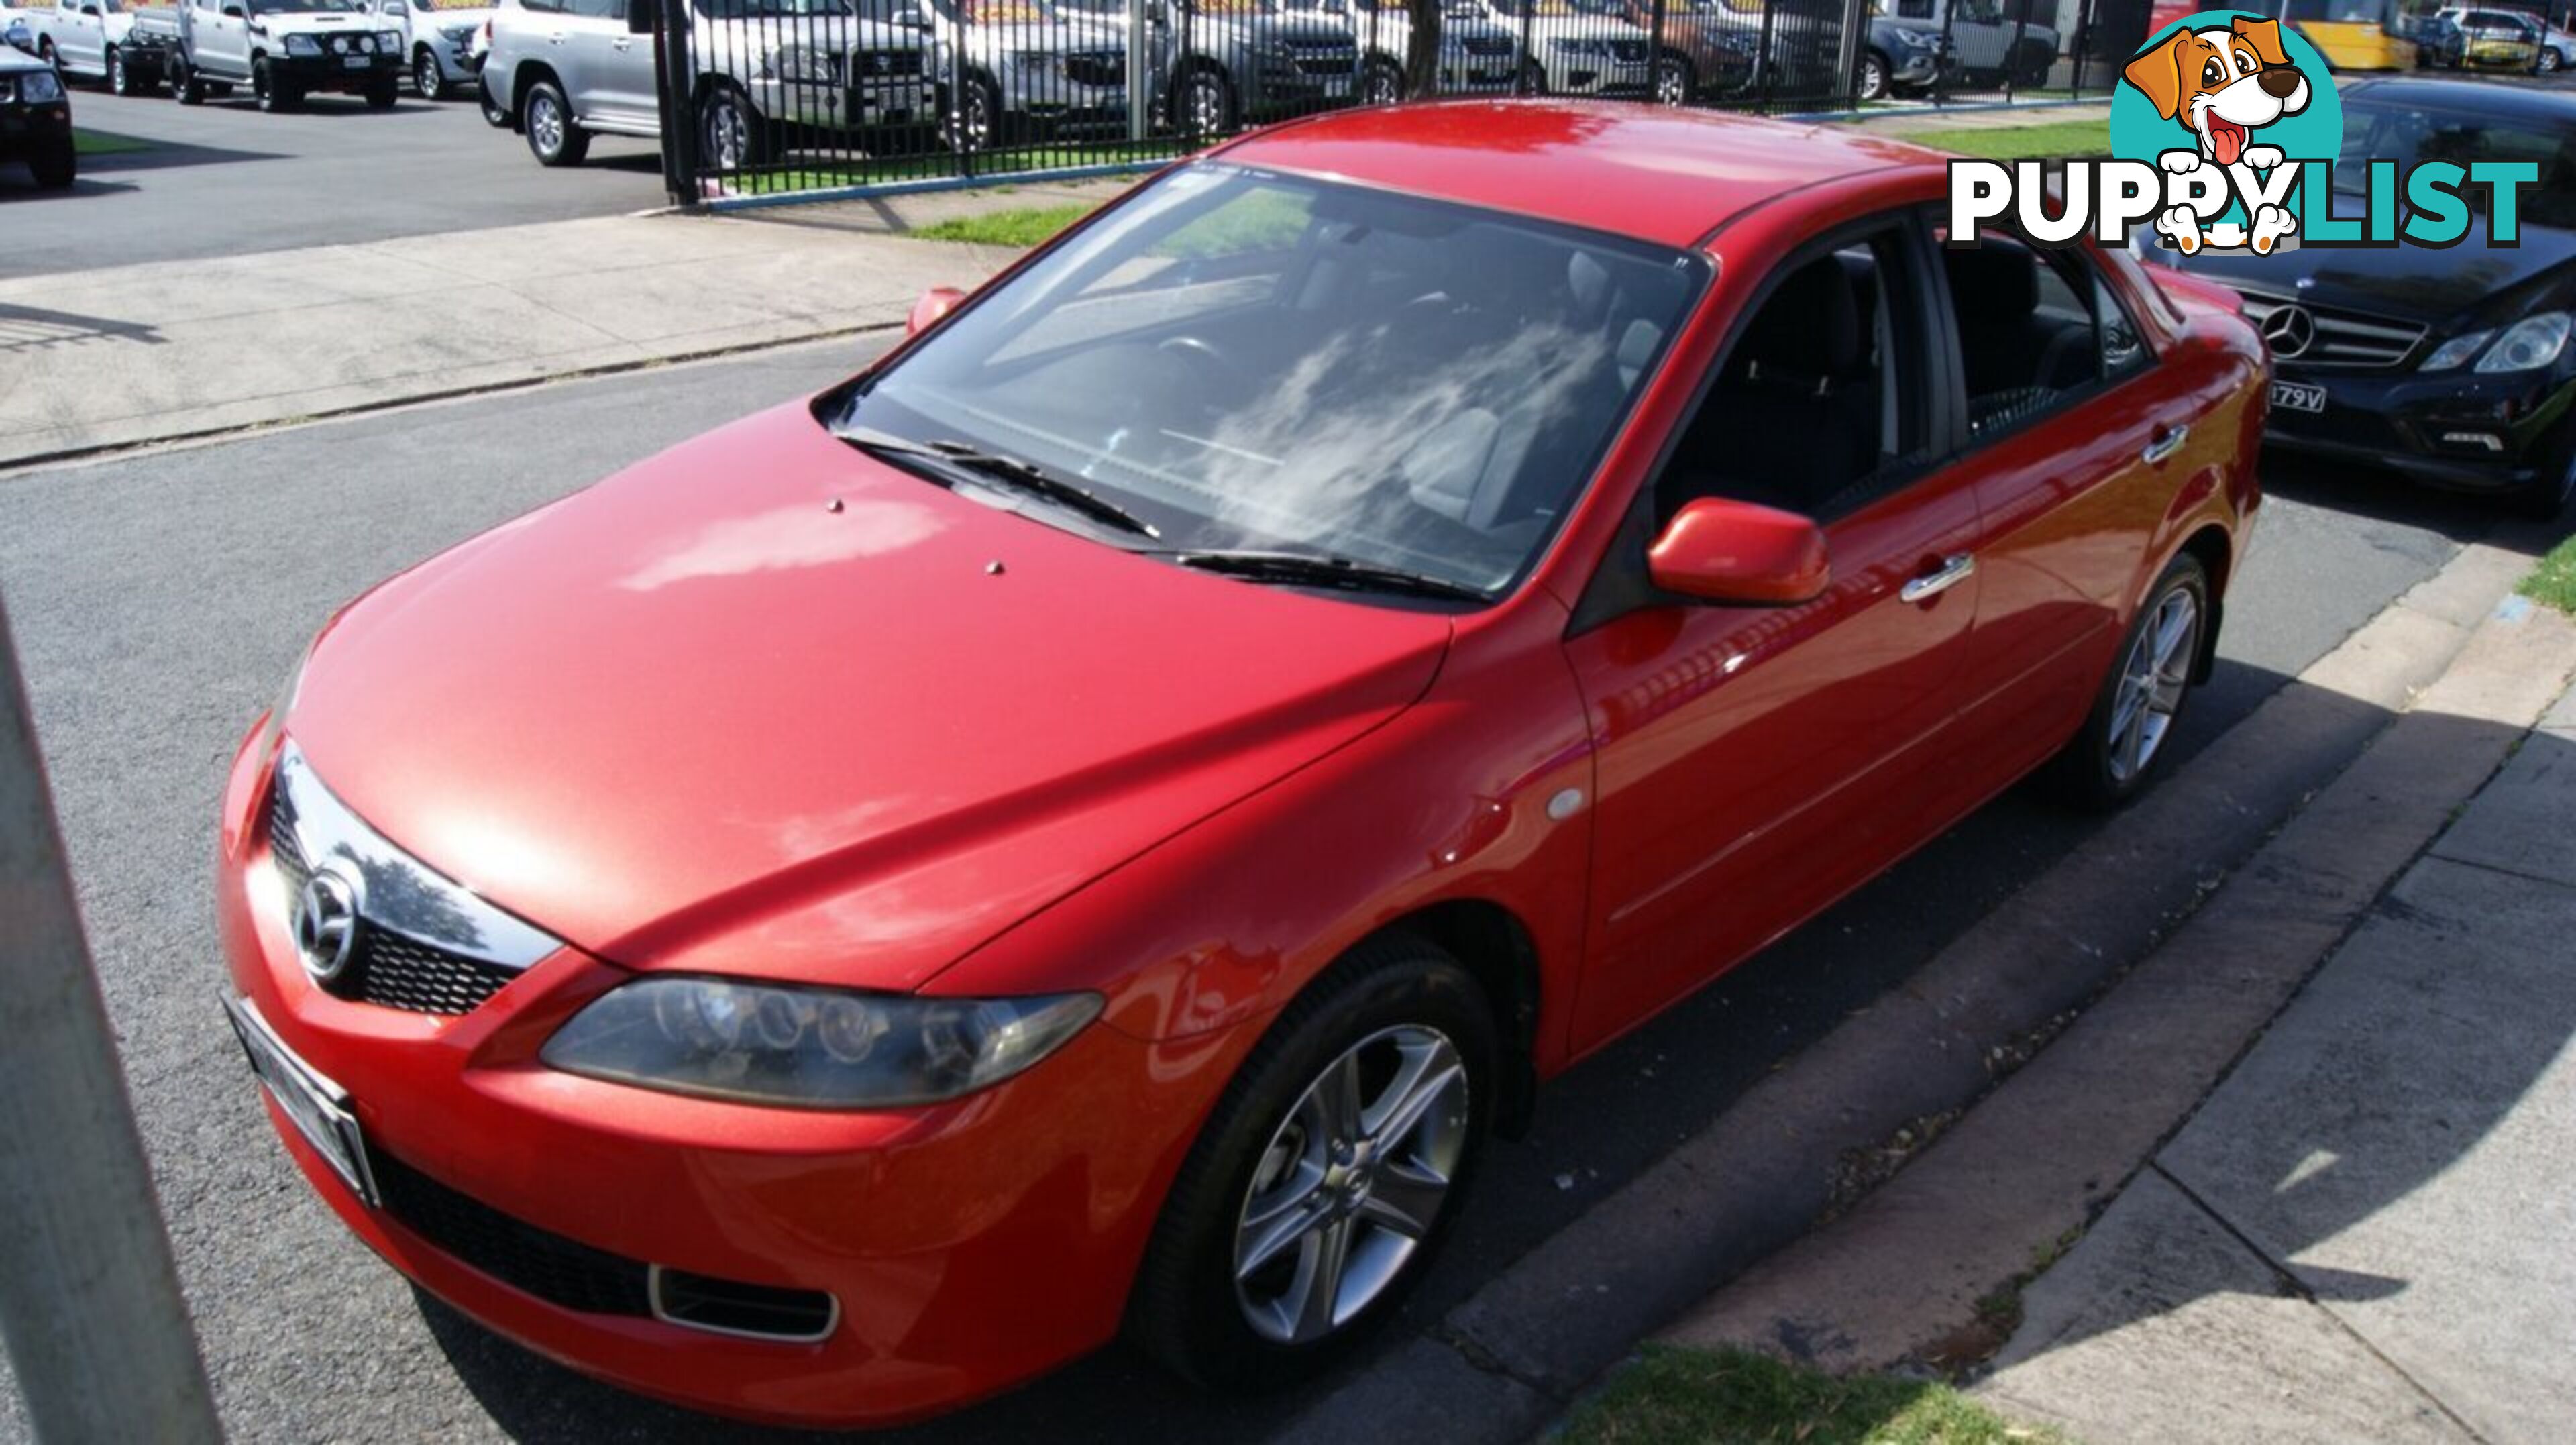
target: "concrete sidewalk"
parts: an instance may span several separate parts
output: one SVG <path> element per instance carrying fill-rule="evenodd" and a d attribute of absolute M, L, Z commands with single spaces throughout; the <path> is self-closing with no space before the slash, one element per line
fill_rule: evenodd
<path fill-rule="evenodd" d="M 2025 1320 L 1976 1394 L 2008 1412 L 2063 1424 L 2084 1441 L 2563 1440 L 2576 1428 L 2576 1247 L 2576 951 L 2576 694 L 2567 695 L 2435 845 L 2407 871 L 2248 1056 L 2063 1260 L 2025 1292 Z"/>
<path fill-rule="evenodd" d="M 658 214 L 542 224 L 373 243 L 43 275 L 0 282 L 0 465 L 386 406 L 553 378 L 900 325 L 920 292 L 933 285 L 971 286 L 1015 256 L 1007 249 L 904 239 L 904 229 L 954 214 L 1114 195 L 1115 185 L 927 195 L 893 202 L 727 217 Z"/>

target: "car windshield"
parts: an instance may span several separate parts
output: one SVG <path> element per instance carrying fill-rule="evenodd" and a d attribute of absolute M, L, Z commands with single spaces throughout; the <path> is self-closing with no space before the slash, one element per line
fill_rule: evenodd
<path fill-rule="evenodd" d="M 1345 560 L 1491 596 L 1523 575 L 1589 478 L 1609 440 L 1706 278 L 1702 261 L 1668 249 L 1443 202 L 1202 162 L 1172 174 L 1033 263 L 887 370 L 859 382 L 830 420 L 842 434 L 882 455 L 891 441 L 974 452 L 1073 486 L 1134 519 L 1113 541 L 1175 553 L 1242 552 Z M 1093 528 L 1073 507 L 1029 507 L 1048 521 Z"/>
<path fill-rule="evenodd" d="M 2366 195 L 2371 160 L 2394 160 L 2401 175 L 2422 161 L 2446 161 L 2466 166 L 2482 161 L 2536 163 L 2538 183 L 2522 188 L 2518 213 L 2522 224 L 2576 230 L 2576 130 L 2551 129 L 2541 120 L 2479 116 L 2400 104 L 2375 94 L 2346 99 L 2344 145 L 2335 168 L 2335 188 L 2338 194 Z M 2486 186 L 2462 186 L 2459 193 L 2472 210 L 2485 212 L 2491 200 Z"/>
<path fill-rule="evenodd" d="M 1503 14 L 1517 17 L 1531 13 L 1540 18 L 1565 18 L 1616 14 L 1622 7 L 1614 0 L 1495 0 L 1495 8 Z"/>

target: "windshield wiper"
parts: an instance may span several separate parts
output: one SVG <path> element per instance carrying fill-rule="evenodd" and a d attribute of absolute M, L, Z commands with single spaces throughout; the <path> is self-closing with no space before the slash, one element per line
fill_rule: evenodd
<path fill-rule="evenodd" d="M 1465 585 L 1422 574 L 1343 558 L 1300 553 L 1244 550 L 1199 550 L 1162 553 L 1176 564 L 1261 582 L 1395 593 L 1432 598 L 1483 603 L 1490 600 L 1485 593 Z"/>
<path fill-rule="evenodd" d="M 1026 460 L 952 440 L 919 442 L 861 426 L 836 431 L 841 440 L 869 454 L 888 454 L 914 458 L 941 466 L 945 471 L 967 473 L 981 483 L 999 482 L 1038 495 L 1122 531 L 1159 539 L 1160 533 L 1152 524 L 1086 488 L 1059 477 Z"/>

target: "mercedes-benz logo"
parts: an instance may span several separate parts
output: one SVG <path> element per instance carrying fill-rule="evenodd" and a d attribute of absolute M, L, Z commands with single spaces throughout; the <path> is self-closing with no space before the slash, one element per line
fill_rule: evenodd
<path fill-rule="evenodd" d="M 2316 325 L 2313 314 L 2303 306 L 2294 303 L 2280 306 L 2264 317 L 2260 330 L 2276 358 L 2288 359 L 2299 356 L 2315 341 Z"/>
<path fill-rule="evenodd" d="M 304 885 L 292 918 L 293 939 L 301 964 L 316 982 L 329 983 L 346 968 L 355 948 L 361 923 L 357 880 L 333 867 L 315 873 Z"/>

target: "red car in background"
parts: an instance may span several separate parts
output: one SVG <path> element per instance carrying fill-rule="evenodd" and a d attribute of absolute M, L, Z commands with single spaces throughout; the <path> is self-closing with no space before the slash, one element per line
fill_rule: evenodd
<path fill-rule="evenodd" d="M 218 906 L 239 1028 L 292 1156 L 347 1225 L 413 1280 L 530 1348 L 641 1392 L 732 1415 L 810 1424 L 896 1422 L 1001 1391 L 1125 1333 L 1184 1375 L 1216 1385 L 1266 1385 L 1314 1371 L 1388 1314 L 1456 1217 L 1490 1135 L 1520 1127 L 1538 1085 L 1839 898 L 2036 768 L 2097 805 L 2141 789 L 2211 647 L 2256 498 L 2265 358 L 2222 290 L 2179 277 L 2160 288 L 2115 251 L 1941 244 L 1945 157 L 1883 140 L 1708 114 L 1538 101 L 1355 110 L 1267 130 L 1162 173 L 953 306 L 852 382 L 690 442 L 396 576 L 333 617 L 235 760 L 223 806 Z"/>

